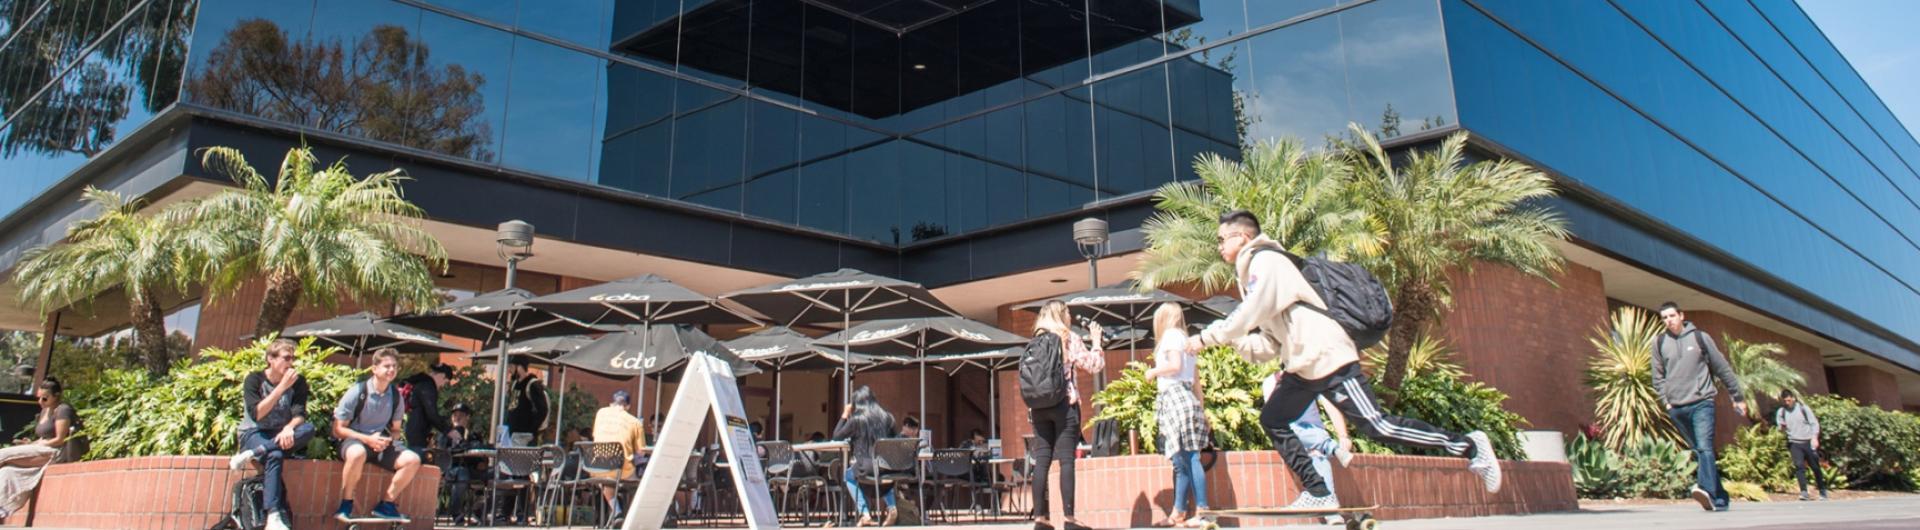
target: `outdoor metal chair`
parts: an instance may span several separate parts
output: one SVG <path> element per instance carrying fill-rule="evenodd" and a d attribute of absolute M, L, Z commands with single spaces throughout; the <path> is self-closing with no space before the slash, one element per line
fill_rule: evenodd
<path fill-rule="evenodd" d="M 918 464 L 919 438 L 890 438 L 875 441 L 872 450 L 871 469 L 857 479 L 860 486 L 873 488 L 874 494 L 867 499 L 869 507 L 878 509 L 884 502 L 882 492 L 888 488 L 894 489 L 896 496 L 902 495 L 903 485 L 911 485 L 918 481 Z M 917 506 L 921 506 L 924 514 L 924 499 L 916 499 Z"/>
<path fill-rule="evenodd" d="M 926 512 L 931 516 L 937 512 L 947 521 L 952 521 L 952 507 L 948 505 L 954 493 L 963 492 L 968 494 L 968 507 L 977 507 L 979 498 L 984 493 L 991 494 L 990 485 L 975 476 L 976 452 L 971 449 L 945 449 L 935 451 L 928 465 L 926 484 L 935 488 L 934 506 L 930 506 Z"/>
<path fill-rule="evenodd" d="M 490 493 L 489 508 L 489 516 L 498 519 L 505 515 L 499 503 L 499 495 L 504 489 L 511 493 L 518 493 L 513 512 L 521 519 L 525 519 L 532 513 L 533 490 L 537 487 L 531 478 L 540 471 L 546 450 L 541 448 L 499 448 L 495 454 L 494 471 L 487 484 Z"/>
<path fill-rule="evenodd" d="M 842 458 L 843 454 L 837 451 L 817 453 L 815 465 L 823 479 L 823 485 L 820 489 L 820 500 L 823 508 L 827 507 L 830 501 L 832 517 L 831 522 L 833 526 L 846 526 L 847 501 L 849 493 L 846 489 L 844 479 L 845 468 L 848 462 Z"/>
<path fill-rule="evenodd" d="M 606 504 L 600 494 L 601 489 L 608 486 L 616 487 L 616 503 L 619 488 L 638 483 L 625 474 L 625 465 L 628 455 L 624 446 L 616 442 L 578 442 L 574 448 L 579 457 L 579 464 L 574 475 L 565 479 L 560 485 L 568 492 L 567 513 L 572 514 L 573 502 L 582 490 L 586 490 L 587 496 L 598 501 L 594 503 L 595 527 L 608 524 Z"/>
<path fill-rule="evenodd" d="M 811 516 L 818 503 L 809 501 L 810 494 L 816 494 L 825 481 L 811 461 L 794 451 L 791 443 L 783 441 L 768 441 L 757 444 L 764 457 L 764 467 L 769 487 L 780 491 L 779 514 L 798 514 L 800 523 L 804 526 L 810 523 Z M 789 509 L 791 497 L 796 490 L 800 493 L 803 502 L 808 504 L 807 509 L 797 512 Z"/>

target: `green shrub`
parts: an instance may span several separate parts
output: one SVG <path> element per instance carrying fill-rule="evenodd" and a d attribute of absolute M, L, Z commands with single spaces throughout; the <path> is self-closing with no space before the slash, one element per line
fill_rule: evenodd
<path fill-rule="evenodd" d="M 1846 488 L 1912 490 L 1916 487 L 1912 471 L 1920 467 L 1920 416 L 1861 405 L 1851 398 L 1829 395 L 1812 395 L 1805 398 L 1806 405 L 1811 406 L 1821 424 L 1821 451 L 1846 478 L 1845 482 L 1831 481 Z"/>
<path fill-rule="evenodd" d="M 1718 455 L 1717 463 L 1725 479 L 1751 483 L 1770 491 L 1781 492 L 1799 491 L 1791 472 L 1791 462 L 1784 436 L 1779 431 L 1760 424 L 1756 424 L 1738 429 L 1734 442 L 1723 447 Z"/>
<path fill-rule="evenodd" d="M 1263 397 L 1259 395 L 1260 382 L 1277 370 L 1277 364 L 1272 362 L 1257 364 L 1247 361 L 1228 347 L 1221 346 L 1203 350 L 1197 368 L 1204 398 L 1203 405 L 1212 428 L 1215 446 L 1223 450 L 1271 450 L 1271 443 L 1258 422 Z M 1143 376 L 1149 365 L 1141 362 L 1128 363 L 1120 377 L 1092 397 L 1100 411 L 1093 420 L 1114 419 L 1123 431 L 1138 433 L 1143 454 L 1157 452 L 1158 430 L 1155 408 L 1157 381 Z"/>
<path fill-rule="evenodd" d="M 141 369 L 109 369 L 97 380 L 77 384 L 69 394 L 86 423 L 84 432 L 92 442 L 88 460 L 160 455 L 225 455 L 235 451 L 237 429 L 242 415 L 242 381 L 250 373 L 264 368 L 264 348 L 273 337 L 266 337 L 238 350 L 205 349 L 197 359 L 181 359 L 163 376 L 154 376 Z M 309 458 L 331 458 L 333 450 L 323 432 L 334 407 L 346 389 L 366 371 L 323 361 L 334 349 L 314 347 L 312 337 L 299 342 L 295 367 L 310 386 L 311 395 L 306 412 L 308 422 L 323 428 L 306 450 Z"/>
<path fill-rule="evenodd" d="M 1620 473 L 1621 466 L 1618 455 L 1599 441 L 1589 438 L 1583 434 L 1575 437 L 1568 444 L 1568 458 L 1577 494 L 1582 498 L 1597 499 L 1614 498 L 1620 494 L 1622 487 Z"/>
<path fill-rule="evenodd" d="M 1771 502 L 1766 489 L 1757 484 L 1742 481 L 1730 480 L 1723 480 L 1722 486 L 1731 498 L 1736 498 L 1753 502 Z"/>
<path fill-rule="evenodd" d="M 1451 360 L 1453 352 L 1442 340 L 1422 336 L 1410 349 L 1405 382 L 1397 393 L 1380 384 L 1384 377 L 1376 377 L 1385 365 L 1385 343 L 1367 351 L 1363 362 L 1371 375 L 1372 388 L 1384 401 L 1382 409 L 1389 414 L 1421 420 L 1446 430 L 1462 433 L 1480 430 L 1487 434 L 1500 458 L 1517 460 L 1525 457 L 1518 430 L 1528 424 L 1524 418 L 1503 408 L 1508 395 L 1484 383 L 1469 381 L 1465 370 Z M 1402 450 L 1409 454 L 1444 455 L 1442 450 L 1406 447 Z M 1382 449 L 1380 444 L 1356 444 L 1361 452 L 1372 452 Z"/>
<path fill-rule="evenodd" d="M 1612 498 L 1629 497 L 1680 498 L 1694 482 L 1696 467 L 1688 450 L 1669 440 L 1655 437 L 1645 437 L 1628 440 L 1620 450 L 1611 449 L 1601 441 L 1582 435 L 1576 437 L 1568 444 L 1568 455 L 1577 493 L 1583 498 Z"/>

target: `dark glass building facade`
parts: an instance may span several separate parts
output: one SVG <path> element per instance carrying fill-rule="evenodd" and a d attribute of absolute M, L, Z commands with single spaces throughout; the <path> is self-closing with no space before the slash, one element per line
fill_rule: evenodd
<path fill-rule="evenodd" d="M 1123 235 L 1151 212 L 1146 194 L 1166 182 L 1193 178 L 1190 161 L 1202 152 L 1234 157 L 1249 140 L 1291 136 L 1314 143 L 1355 121 L 1406 147 L 1464 128 L 1483 155 L 1518 157 L 1555 173 L 1569 192 L 1556 202 L 1584 243 L 1902 365 L 1920 370 L 1920 147 L 1792 1 L 1527 0 L 890 0 L 124 0 L 106 1 L 0 0 L 0 262 L 59 234 L 71 190 L 85 183 L 149 193 L 178 175 L 211 179 L 190 154 L 204 145 L 237 145 L 261 162 L 303 139 L 373 170 L 399 164 L 417 178 L 408 191 L 436 219 L 478 227 L 519 216 L 561 240 L 789 276 L 851 265 L 940 287 L 1077 260 L 1059 241 L 1063 224 L 1087 215 L 1106 216 Z"/>

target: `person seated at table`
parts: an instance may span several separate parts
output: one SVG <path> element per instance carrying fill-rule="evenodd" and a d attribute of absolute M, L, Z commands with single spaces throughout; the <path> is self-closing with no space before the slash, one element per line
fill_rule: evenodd
<path fill-rule="evenodd" d="M 467 487 L 475 473 L 473 467 L 475 462 L 470 459 L 462 459 L 455 456 L 452 461 L 439 463 L 443 470 L 443 475 L 449 484 L 448 510 L 454 517 L 454 524 L 463 524 L 470 517 L 469 507 L 470 489 Z M 479 439 L 471 427 L 471 409 L 464 403 L 456 403 L 451 408 L 449 415 L 450 428 L 441 435 L 438 441 L 439 446 L 447 449 L 449 455 L 458 455 L 472 448 Z"/>
<path fill-rule="evenodd" d="M 754 421 L 749 425 L 752 440 L 757 443 L 762 441 L 766 441 L 763 423 L 759 421 Z"/>
<path fill-rule="evenodd" d="M 973 467 L 973 478 L 977 481 L 987 481 L 989 476 L 989 465 L 985 462 L 991 456 L 991 447 L 985 434 L 978 428 L 970 429 L 968 439 L 963 441 L 960 448 L 972 450 L 976 463 Z"/>
<path fill-rule="evenodd" d="M 248 374 L 242 382 L 243 412 L 239 429 L 241 451 L 233 456 L 229 463 L 231 469 L 237 470 L 250 463 L 260 463 L 263 469 L 263 502 L 269 512 L 266 527 L 271 530 L 286 530 L 293 515 L 282 475 L 284 458 L 303 450 L 315 433 L 315 427 L 306 421 L 306 408 L 311 394 L 308 384 L 293 367 L 298 343 L 288 339 L 275 339 L 265 349 L 265 369 Z"/>
<path fill-rule="evenodd" d="M 922 436 L 922 429 L 921 424 L 917 418 L 910 415 L 903 418 L 899 432 L 899 436 L 903 438 L 916 438 L 920 439 L 919 449 L 923 451 L 929 449 L 929 442 L 926 438 Z"/>
<path fill-rule="evenodd" d="M 353 518 L 354 496 L 365 464 L 370 461 L 375 465 L 392 471 L 393 475 L 383 498 L 370 512 L 372 517 L 393 520 L 403 520 L 407 517 L 399 512 L 395 503 L 413 479 L 421 464 L 421 456 L 396 444 L 393 434 L 402 430 L 402 397 L 395 382 L 399 360 L 397 351 L 390 348 L 375 350 L 370 377 L 355 383 L 347 389 L 334 412 L 333 435 L 339 442 L 337 449 L 343 461 L 341 503 L 335 517 L 343 521 Z"/>
<path fill-rule="evenodd" d="M 809 443 L 815 443 L 827 441 L 826 435 L 823 432 L 815 431 L 809 435 L 807 441 Z"/>
<path fill-rule="evenodd" d="M 591 440 L 601 443 L 618 443 L 622 449 L 622 468 L 616 472 L 594 473 L 595 478 L 614 478 L 617 472 L 618 478 L 634 478 L 637 463 L 636 459 L 641 449 L 646 446 L 645 427 L 641 420 L 627 410 L 631 405 L 631 396 L 626 390 L 617 390 L 612 394 L 609 404 L 596 412 Z M 618 502 L 617 486 L 604 484 L 601 488 L 602 497 L 609 507 L 609 521 L 620 520 L 623 515 L 623 506 Z"/>
<path fill-rule="evenodd" d="M 55 463 L 75 460 L 86 451 L 81 438 L 72 435 L 82 426 L 74 408 L 62 400 L 63 387 L 59 379 L 49 376 L 37 383 L 34 393 L 41 412 L 35 422 L 35 438 L 15 440 L 15 445 L 0 450 L 0 518 L 6 517 L 24 506 L 37 488 L 46 466 Z"/>
<path fill-rule="evenodd" d="M 879 439 L 900 437 L 900 431 L 895 428 L 893 416 L 880 406 L 869 387 L 861 386 L 854 391 L 849 402 L 845 407 L 833 434 L 833 439 L 848 441 L 852 465 L 847 466 L 843 478 L 847 489 L 853 498 L 860 515 L 858 526 L 875 526 L 865 490 L 857 481 L 858 476 L 872 476 L 875 471 L 874 446 Z M 891 526 L 898 518 L 895 493 L 889 488 L 883 496 L 887 507 L 882 526 Z"/>

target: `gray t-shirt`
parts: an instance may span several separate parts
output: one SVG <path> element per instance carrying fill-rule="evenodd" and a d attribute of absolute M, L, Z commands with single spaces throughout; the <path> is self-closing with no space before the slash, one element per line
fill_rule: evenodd
<path fill-rule="evenodd" d="M 337 422 L 346 422 L 347 427 L 359 433 L 366 434 L 389 430 L 399 411 L 397 405 L 399 401 L 398 384 L 389 383 L 385 392 L 372 392 L 370 388 L 362 389 L 371 382 L 364 380 L 356 383 L 346 391 L 333 414 Z M 355 415 L 356 409 L 360 412 L 356 420 Z"/>

